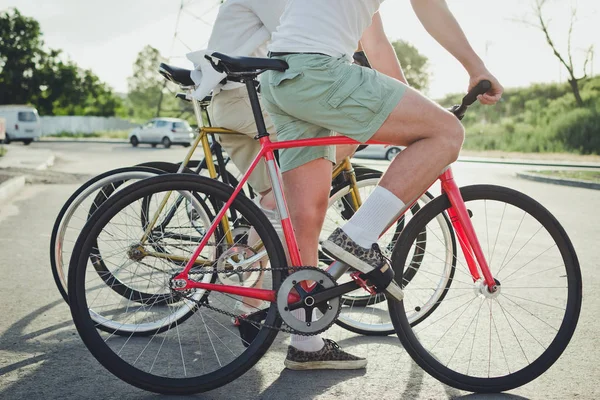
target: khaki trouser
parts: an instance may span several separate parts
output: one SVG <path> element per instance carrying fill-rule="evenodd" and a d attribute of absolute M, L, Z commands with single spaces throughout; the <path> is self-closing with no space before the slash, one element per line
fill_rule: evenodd
<path fill-rule="evenodd" d="M 217 135 L 217 140 L 229 155 L 236 167 L 243 173 L 247 171 L 260 148 L 260 143 L 253 138 L 257 135 L 257 129 L 246 87 L 222 91 L 213 97 L 210 109 L 211 124 L 215 127 L 222 127 L 245 134 L 243 135 L 231 135 L 225 134 Z M 269 190 L 271 185 L 264 160 L 261 160 L 249 178 L 249 183 L 255 191 L 261 193 Z M 275 129 L 270 117 L 265 109 L 261 106 L 267 130 L 271 135 L 271 140 L 276 141 Z"/>

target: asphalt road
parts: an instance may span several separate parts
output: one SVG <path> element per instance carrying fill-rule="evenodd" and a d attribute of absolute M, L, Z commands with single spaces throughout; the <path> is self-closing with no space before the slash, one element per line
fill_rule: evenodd
<path fill-rule="evenodd" d="M 394 337 L 377 338 L 357 336 L 334 326 L 327 335 L 351 352 L 368 357 L 370 365 L 366 371 L 293 372 L 283 368 L 287 342 L 286 335 L 281 335 L 263 360 L 243 377 L 227 386 L 193 398 L 206 399 L 359 398 L 410 399 L 464 398 L 469 399 L 594 399 L 600 397 L 596 381 L 600 374 L 598 336 L 600 273 L 597 267 L 600 262 L 597 246 L 600 235 L 600 221 L 596 207 L 600 206 L 600 191 L 565 187 L 521 180 L 515 177 L 515 172 L 533 168 L 514 165 L 458 163 L 453 167 L 459 185 L 490 183 L 511 187 L 524 192 L 543 203 L 562 223 L 577 250 L 584 278 L 584 302 L 578 328 L 570 345 L 560 359 L 546 374 L 529 384 L 506 394 L 484 396 L 459 392 L 434 380 L 413 363 Z M 69 311 L 56 290 L 49 267 L 48 248 L 52 223 L 62 204 L 79 184 L 30 184 L 14 199 L 0 208 L 0 267 L 2 271 L 0 286 L 1 315 L 0 324 L 0 399 L 38 398 L 53 399 L 151 399 L 160 397 L 125 384 L 106 371 L 88 352 L 74 330 Z M 76 173 L 83 177 L 115 168 L 152 160 L 177 161 L 182 159 L 186 150 L 180 147 L 168 149 L 142 147 L 134 149 L 124 144 L 35 143 L 31 146 L 52 149 L 58 158 L 52 172 Z M 364 164 L 379 168 L 385 168 L 385 162 L 360 160 Z"/>

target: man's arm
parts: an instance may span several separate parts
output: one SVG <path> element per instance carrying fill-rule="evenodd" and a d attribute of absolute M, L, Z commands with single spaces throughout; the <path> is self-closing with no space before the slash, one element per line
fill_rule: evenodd
<path fill-rule="evenodd" d="M 372 68 L 384 74 L 399 80 L 406 84 L 407 82 L 395 52 L 384 31 L 382 21 L 378 12 L 373 16 L 371 25 L 364 31 L 359 44 L 359 49 L 362 48 L 367 56 Z"/>
<path fill-rule="evenodd" d="M 412 7 L 424 27 L 433 38 L 457 59 L 465 68 L 470 75 L 469 90 L 482 80 L 487 79 L 491 81 L 493 87 L 485 94 L 478 97 L 482 104 L 494 104 L 499 100 L 503 92 L 503 88 L 494 76 L 489 72 L 481 59 L 472 48 L 460 26 L 449 9 L 445 0 L 411 0 Z"/>

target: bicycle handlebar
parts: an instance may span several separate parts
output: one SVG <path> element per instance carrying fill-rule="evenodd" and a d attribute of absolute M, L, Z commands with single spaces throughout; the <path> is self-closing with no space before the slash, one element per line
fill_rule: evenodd
<path fill-rule="evenodd" d="M 456 105 L 449 109 L 459 120 L 462 120 L 466 112 L 467 108 L 471 105 L 476 101 L 478 96 L 486 93 L 492 86 L 490 80 L 482 80 L 474 87 L 464 96 L 460 105 Z"/>
<path fill-rule="evenodd" d="M 477 99 L 478 96 L 486 93 L 492 86 L 490 80 L 481 80 L 467 95 L 463 96 L 462 105 L 469 106 L 473 104 Z"/>

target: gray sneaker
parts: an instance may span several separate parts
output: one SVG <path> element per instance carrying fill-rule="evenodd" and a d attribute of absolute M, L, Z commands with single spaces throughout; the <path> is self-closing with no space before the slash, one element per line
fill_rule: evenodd
<path fill-rule="evenodd" d="M 363 273 L 368 273 L 376 269 L 381 269 L 390 268 L 389 264 L 376 243 L 369 249 L 359 245 L 350 238 L 341 228 L 337 228 L 321 245 L 324 250 L 336 259 L 345 263 Z M 392 281 L 386 289 L 386 293 L 399 301 L 403 300 L 403 292 L 396 282 Z"/>
<path fill-rule="evenodd" d="M 367 360 L 350 354 L 343 351 L 335 341 L 328 339 L 324 339 L 324 345 L 321 350 L 314 352 L 307 352 L 299 350 L 289 345 L 288 352 L 284 364 L 288 369 L 297 370 L 334 369 L 342 370 L 357 369 L 365 368 L 367 364 Z"/>

